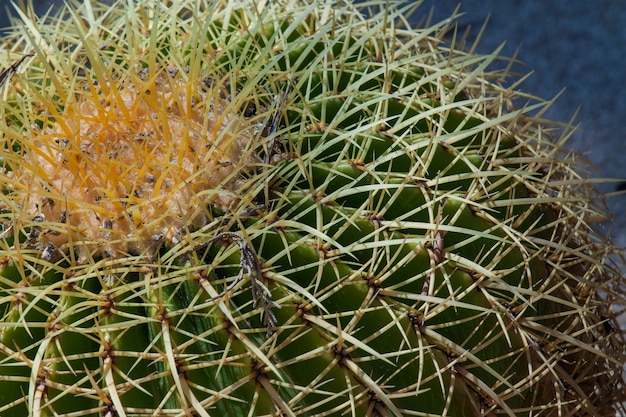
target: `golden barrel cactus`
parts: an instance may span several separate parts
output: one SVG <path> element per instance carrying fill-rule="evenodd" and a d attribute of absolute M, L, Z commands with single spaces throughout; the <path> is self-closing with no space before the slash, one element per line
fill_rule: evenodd
<path fill-rule="evenodd" d="M 19 10 L 0 52 L 0 154 L 3 171 L 0 176 L 0 415 L 5 416 L 570 416 L 610 416 L 623 409 L 624 336 L 615 321 L 625 292 L 619 264 L 621 252 L 595 231 L 605 215 L 579 161 L 562 148 L 572 130 L 540 117 L 550 103 L 518 92 L 507 71 L 492 69 L 498 53 L 482 56 L 457 46 L 445 23 L 414 29 L 406 20 L 413 7 L 384 1 L 242 0 L 120 0 L 111 5 L 75 1 L 57 15 L 36 20 L 27 8 Z"/>

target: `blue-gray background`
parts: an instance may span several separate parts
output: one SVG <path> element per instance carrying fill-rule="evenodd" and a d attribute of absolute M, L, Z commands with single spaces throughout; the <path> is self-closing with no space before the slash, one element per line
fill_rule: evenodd
<path fill-rule="evenodd" d="M 515 69 L 534 73 L 520 88 L 526 92 L 545 98 L 551 98 L 565 88 L 564 93 L 547 114 L 552 118 L 566 122 L 580 108 L 577 121 L 582 127 L 574 135 L 568 146 L 583 155 L 598 167 L 597 177 L 626 178 L 626 127 L 626 87 L 626 3 L 622 0 L 468 0 L 459 6 L 463 15 L 457 20 L 463 30 L 469 30 L 471 40 L 479 32 L 486 18 L 490 18 L 477 51 L 488 54 L 505 41 L 504 54 L 512 56 L 519 47 L 518 58 L 526 64 Z M 612 240 L 626 247 L 626 194 L 608 198 L 609 207 L 615 215 L 615 221 L 611 229 Z M 446 19 L 456 8 L 459 0 L 425 0 L 412 20 L 416 21 L 425 16 L 433 9 L 435 21 Z M 38 12 L 43 13 L 52 5 L 63 3 L 57 0 L 33 0 Z M 7 25 L 6 8 L 10 6 L 8 0 L 0 0 L 0 27 Z M 601 189 L 604 193 L 615 191 L 617 183 L 601 185 Z"/>

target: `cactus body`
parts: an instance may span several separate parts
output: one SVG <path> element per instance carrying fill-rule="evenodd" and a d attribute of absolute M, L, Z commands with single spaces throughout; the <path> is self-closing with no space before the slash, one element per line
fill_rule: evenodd
<path fill-rule="evenodd" d="M 611 416 L 621 407 L 624 340 L 615 323 L 615 304 L 623 295 L 620 275 L 608 257 L 618 250 L 599 238 L 592 225 L 604 215 L 596 206 L 594 191 L 580 175 L 575 161 L 560 149 L 564 140 L 552 141 L 549 134 L 556 126 L 539 118 L 548 104 L 502 86 L 508 74 L 488 70 L 497 55 L 475 56 L 443 42 L 442 25 L 412 30 L 403 23 L 408 11 L 383 2 L 361 6 L 340 2 L 136 2 L 127 0 L 110 7 L 87 2 L 54 19 L 37 23 L 21 11 L 20 23 L 4 44 L 11 53 L 2 76 L 2 218 L 0 290 L 0 415 L 5 416 L 492 416 Z M 520 110 L 512 105 L 527 100 Z"/>

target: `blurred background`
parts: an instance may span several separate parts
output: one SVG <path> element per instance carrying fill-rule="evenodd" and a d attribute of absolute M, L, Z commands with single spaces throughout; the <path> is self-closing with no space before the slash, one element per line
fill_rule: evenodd
<path fill-rule="evenodd" d="M 601 184 L 599 187 L 603 193 L 613 193 L 620 188 L 626 189 L 626 12 L 623 0 L 507 0 L 466 0 L 458 9 L 462 14 L 457 21 L 462 32 L 468 31 L 468 39 L 472 44 L 488 16 L 489 20 L 477 49 L 480 53 L 489 53 L 505 42 L 503 54 L 511 57 L 518 51 L 517 58 L 524 63 L 514 67 L 518 72 L 534 72 L 519 89 L 546 99 L 553 97 L 566 88 L 547 115 L 552 118 L 567 123 L 579 108 L 576 124 L 581 125 L 568 144 L 569 148 L 583 155 L 598 168 L 593 176 L 615 178 L 616 182 Z M 614 223 L 606 226 L 605 232 L 610 232 L 614 242 L 626 247 L 626 193 L 608 198 L 609 209 L 614 213 Z M 417 23 L 432 13 L 432 21 L 447 19 L 459 6 L 459 0 L 425 0 L 411 20 Z M 58 0 L 33 0 L 38 13 L 42 15 L 51 7 L 63 3 Z M 8 0 L 0 0 L 0 28 L 8 24 L 7 10 L 11 7 Z"/>

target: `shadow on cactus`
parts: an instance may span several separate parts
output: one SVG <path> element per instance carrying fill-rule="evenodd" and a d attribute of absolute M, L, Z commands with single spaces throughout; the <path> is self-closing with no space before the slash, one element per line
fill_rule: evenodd
<path fill-rule="evenodd" d="M 509 72 L 490 69 L 498 54 L 479 56 L 445 42 L 445 24 L 410 30 L 405 18 L 413 11 L 387 2 L 219 1 L 121 1 L 112 6 L 80 1 L 57 16 L 40 21 L 21 10 L 2 46 L 0 120 L 2 161 L 0 311 L 0 415 L 5 416 L 342 416 L 610 416 L 623 409 L 624 338 L 616 323 L 624 293 L 618 250 L 598 234 L 593 226 L 606 217 L 576 158 L 561 149 L 572 129 L 540 118 L 550 104 L 507 87 Z"/>

